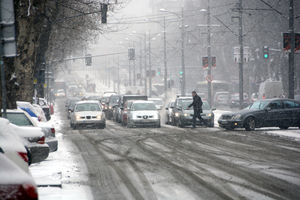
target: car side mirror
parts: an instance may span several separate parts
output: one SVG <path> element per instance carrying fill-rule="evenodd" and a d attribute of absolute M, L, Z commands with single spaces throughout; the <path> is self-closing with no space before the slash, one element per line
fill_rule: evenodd
<path fill-rule="evenodd" d="M 168 106 L 166 109 L 165 107 L 165 110 L 169 110 Z"/>
<path fill-rule="evenodd" d="M 169 107 L 172 109 L 174 109 L 174 106 Z"/>
<path fill-rule="evenodd" d="M 217 108 L 212 108 L 212 111 L 215 111 L 216 109 Z"/>
<path fill-rule="evenodd" d="M 119 109 L 124 110 L 124 108 L 122 107 Z"/>

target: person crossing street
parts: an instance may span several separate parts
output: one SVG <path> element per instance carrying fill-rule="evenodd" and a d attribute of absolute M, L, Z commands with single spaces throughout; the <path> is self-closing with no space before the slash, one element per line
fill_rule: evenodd
<path fill-rule="evenodd" d="M 192 91 L 193 101 L 188 107 L 190 109 L 192 106 L 194 110 L 193 121 L 193 125 L 192 125 L 194 129 L 196 127 L 196 123 L 197 117 L 203 125 L 204 123 L 205 125 L 205 122 L 201 116 L 202 111 L 202 107 L 203 103 L 201 97 L 197 95 L 196 91 Z"/>

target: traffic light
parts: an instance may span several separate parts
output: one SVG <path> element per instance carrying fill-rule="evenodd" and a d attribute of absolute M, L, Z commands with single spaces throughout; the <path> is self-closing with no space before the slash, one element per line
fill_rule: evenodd
<path fill-rule="evenodd" d="M 183 75 L 183 71 L 180 71 L 179 74 L 182 75 Z"/>
<path fill-rule="evenodd" d="M 91 54 L 87 54 L 85 57 L 85 62 L 86 66 L 92 66 L 92 55 Z"/>
<path fill-rule="evenodd" d="M 108 4 L 102 3 L 101 4 L 101 22 L 102 24 L 106 24 L 107 22 L 107 18 Z"/>
<path fill-rule="evenodd" d="M 269 47 L 268 46 L 264 46 L 263 49 L 263 55 L 264 59 L 268 59 L 269 57 Z"/>
<path fill-rule="evenodd" d="M 162 75 L 161 74 L 161 68 L 158 68 L 157 73 L 158 76 Z"/>

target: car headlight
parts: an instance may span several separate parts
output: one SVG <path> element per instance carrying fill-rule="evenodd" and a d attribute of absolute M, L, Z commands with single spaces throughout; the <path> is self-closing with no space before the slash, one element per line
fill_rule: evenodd
<path fill-rule="evenodd" d="M 213 114 L 209 113 L 205 115 L 208 117 L 211 117 L 212 115 Z"/>
<path fill-rule="evenodd" d="M 102 115 L 97 115 L 97 119 L 100 120 L 102 119 Z"/>
<path fill-rule="evenodd" d="M 179 113 L 175 113 L 175 116 L 178 117 L 179 117 L 180 114 Z"/>
<path fill-rule="evenodd" d="M 184 117 L 187 117 L 189 115 L 186 113 L 185 112 Z"/>
<path fill-rule="evenodd" d="M 75 116 L 76 120 L 80 120 L 80 115 L 77 115 Z"/>
<path fill-rule="evenodd" d="M 233 115 L 232 118 L 233 120 L 237 120 L 241 118 L 241 114 L 236 114 L 238 115 Z"/>

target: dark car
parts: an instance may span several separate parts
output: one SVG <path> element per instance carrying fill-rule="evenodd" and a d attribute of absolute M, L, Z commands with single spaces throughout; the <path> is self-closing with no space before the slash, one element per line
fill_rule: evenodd
<path fill-rule="evenodd" d="M 281 129 L 287 129 L 290 127 L 300 127 L 300 102 L 290 99 L 269 99 L 265 100 L 260 100 L 255 102 L 247 108 L 237 112 L 231 113 L 222 114 L 218 121 L 220 127 L 230 130 L 237 128 L 244 128 L 248 131 L 256 130 L 254 128 L 265 127 L 278 127 Z"/>
<path fill-rule="evenodd" d="M 118 104 L 118 105 L 115 106 L 114 111 L 114 118 L 116 118 L 116 121 L 122 123 L 123 118 L 124 120 L 122 113 L 123 115 L 122 109 L 123 109 L 126 102 L 132 100 L 148 100 L 148 97 L 143 95 L 125 95 L 121 96 L 120 100 Z"/>
<path fill-rule="evenodd" d="M 106 117 L 109 121 L 110 120 L 114 117 L 113 116 L 114 107 L 118 106 L 119 103 L 121 99 L 121 96 L 119 95 L 113 95 L 109 97 L 108 108 L 107 107 Z"/>
<path fill-rule="evenodd" d="M 193 101 L 192 97 L 180 97 L 176 99 L 174 107 L 172 111 L 171 117 L 172 119 L 172 125 L 176 125 L 180 127 L 184 127 L 190 125 L 192 125 L 193 121 L 193 116 L 194 112 L 192 108 L 188 109 L 188 107 Z M 202 110 L 203 108 L 203 113 L 201 113 L 201 116 L 206 124 L 210 127 L 214 127 L 214 114 L 212 111 L 215 109 L 211 109 L 207 101 L 203 101 Z M 200 124 L 200 121 L 197 120 L 197 124 Z"/>

